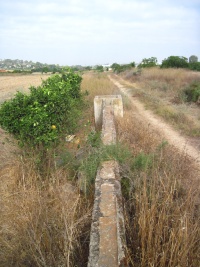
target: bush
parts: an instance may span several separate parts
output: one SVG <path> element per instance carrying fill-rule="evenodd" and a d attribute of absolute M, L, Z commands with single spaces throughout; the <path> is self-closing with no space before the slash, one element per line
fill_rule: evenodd
<path fill-rule="evenodd" d="M 144 68 L 153 67 L 157 66 L 157 59 L 156 57 L 153 57 L 149 58 L 144 58 L 140 64 L 137 66 L 140 68 Z"/>
<path fill-rule="evenodd" d="M 195 82 L 193 83 L 188 87 L 184 90 L 184 94 L 186 95 L 186 101 L 191 102 L 197 102 L 200 97 L 200 82 Z"/>
<path fill-rule="evenodd" d="M 188 68 L 189 65 L 188 64 L 187 58 L 185 57 L 173 56 L 172 56 L 168 57 L 169 58 L 163 60 L 161 66 L 159 67 L 164 68 Z"/>
<path fill-rule="evenodd" d="M 58 143 L 59 139 L 63 132 L 71 133 L 74 129 L 76 125 L 76 121 L 79 109 L 81 99 L 80 88 L 81 77 L 68 70 L 67 72 L 63 72 L 62 75 L 54 75 L 41 83 L 43 84 L 38 87 L 30 86 L 30 94 L 28 95 L 18 92 L 13 99 L 10 100 L 3 103 L 0 109 L 0 125 L 17 139 L 22 146 L 25 145 L 36 148 L 48 148 Z"/>
<path fill-rule="evenodd" d="M 119 65 L 121 64 L 113 63 L 111 66 L 111 67 L 116 74 L 117 72 L 117 74 L 129 69 L 134 68 L 135 66 L 135 62 L 132 62 L 128 64 Z"/>
<path fill-rule="evenodd" d="M 191 62 L 193 63 L 189 63 L 189 69 L 193 70 L 200 71 L 200 62 Z"/>

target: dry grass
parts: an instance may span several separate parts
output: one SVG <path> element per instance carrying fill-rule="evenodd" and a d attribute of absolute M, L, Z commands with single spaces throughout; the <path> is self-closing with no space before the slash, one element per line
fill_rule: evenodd
<path fill-rule="evenodd" d="M 1 154 L 0 189 L 0 226 L 0 266 L 57 266 L 86 266 L 87 261 L 91 210 L 90 200 L 86 200 L 79 194 L 79 190 L 69 182 L 69 174 L 64 168 L 54 169 L 52 165 L 51 180 L 46 181 L 40 177 L 31 161 L 23 157 L 19 150 L 17 154 L 9 147 L 5 143 L 4 150 Z"/>
<path fill-rule="evenodd" d="M 86 91 L 86 89 L 89 93 L 88 100 L 92 103 L 93 103 L 94 97 L 98 95 L 110 95 L 115 94 L 119 91 L 118 90 L 115 85 L 111 82 L 105 73 L 89 73 L 91 72 L 84 74 L 83 77 L 82 86 L 81 84 L 82 91 Z"/>
<path fill-rule="evenodd" d="M 133 94 L 141 99 L 145 104 L 147 108 L 153 110 L 157 114 L 173 125 L 183 133 L 190 136 L 200 136 L 200 131 L 199 108 L 196 104 L 189 104 L 184 102 L 184 97 L 183 92 L 184 88 L 190 84 L 194 81 L 200 81 L 200 75 L 194 72 L 182 69 L 169 69 L 150 68 L 142 70 L 141 75 L 133 75 L 133 71 L 127 71 L 120 76 L 124 79 L 125 85 L 132 89 Z"/>
<path fill-rule="evenodd" d="M 20 267 L 24 266 L 53 267 L 67 267 L 78 266 L 83 267 L 87 265 L 88 255 L 92 205 L 93 196 L 87 199 L 80 193 L 76 183 L 73 182 L 75 174 L 71 169 L 70 163 L 65 162 L 65 164 L 59 167 L 55 163 L 55 159 L 50 156 L 48 163 L 49 167 L 48 180 L 37 172 L 34 163 L 34 158 L 27 158 L 17 147 L 14 141 L 4 131 L 0 129 L 1 133 L 0 140 L 1 155 L 0 156 L 0 231 L 0 267 Z M 83 91 L 88 90 L 90 93 L 88 97 L 88 107 L 81 122 L 81 128 L 79 132 L 75 133 L 80 140 L 79 146 L 83 147 L 88 133 L 93 128 L 93 124 L 87 122 L 89 118 L 93 122 L 93 96 L 103 94 L 112 94 L 115 89 L 107 77 L 103 74 L 94 74 L 96 75 L 85 74 L 83 78 L 82 87 Z M 77 148 L 77 144 L 62 144 L 60 149 L 55 153 L 64 153 L 68 150 L 72 150 L 72 158 Z M 17 87 L 25 81 L 24 77 L 17 77 L 18 83 L 14 77 L 15 89 L 11 85 L 7 89 L 7 93 L 13 93 Z M 35 76 L 31 76 L 30 83 L 36 85 L 32 79 Z"/>
<path fill-rule="evenodd" d="M 81 88 L 83 92 L 87 91 L 88 92 L 88 96 L 86 97 L 86 101 L 87 101 L 89 105 L 89 109 L 85 115 L 89 121 L 92 121 L 93 126 L 94 124 L 94 100 L 95 96 L 102 95 L 110 95 L 117 94 L 119 93 L 119 89 L 112 83 L 105 73 L 98 73 L 88 72 L 83 75 L 83 79 L 82 81 Z"/>
<path fill-rule="evenodd" d="M 17 149 L 15 143 L 6 141 L 7 135 L 1 130 L 0 184 L 0 267 L 22 267 L 33 266 L 44 267 L 79 266 L 83 267 L 87 265 L 88 248 L 91 217 L 91 199 L 85 199 L 74 184 L 70 181 L 73 175 L 67 166 L 58 167 L 50 161 L 52 169 L 48 182 L 38 175 L 32 162 L 28 159 Z M 126 197 L 126 223 L 128 247 L 127 247 L 129 266 L 152 267 L 176 266 L 185 267 L 195 267 L 199 265 L 198 255 L 200 255 L 198 243 L 200 235 L 199 230 L 199 217 L 194 201 L 194 192 L 193 187 L 188 185 L 187 180 L 193 181 L 192 165 L 184 155 L 179 155 L 170 145 L 164 146 L 162 138 L 147 127 L 142 121 L 134 117 L 130 106 L 127 101 L 128 111 L 126 110 L 124 119 L 118 122 L 118 129 L 119 141 L 126 144 L 130 147 L 135 158 L 142 152 L 146 155 L 153 155 L 151 165 L 141 169 L 134 169 L 130 166 L 123 166 L 122 171 L 126 176 L 129 182 L 128 193 Z M 88 99 L 89 106 L 81 125 L 86 125 L 87 118 L 93 121 L 93 99 L 95 95 L 118 93 L 116 89 L 104 74 L 83 74 L 82 90 L 90 92 Z M 86 138 L 86 133 L 91 130 L 93 124 L 87 124 L 87 130 L 80 130 L 82 139 Z"/>
<path fill-rule="evenodd" d="M 194 266 L 199 266 L 200 262 L 200 252 L 199 248 L 200 230 L 200 218 L 199 205 L 197 201 L 198 188 L 198 184 L 195 178 L 196 173 L 193 172 L 193 165 L 184 154 L 179 154 L 174 148 L 167 144 L 159 135 L 154 132 L 139 118 L 135 116 L 129 106 L 129 111 L 126 110 L 123 120 L 118 121 L 118 131 L 119 141 L 126 144 L 131 149 L 133 154 L 140 164 L 132 167 L 128 166 L 122 166 L 122 176 L 127 182 L 125 183 L 125 210 L 126 232 L 128 244 L 127 250 L 129 266 L 148 267 L 146 266 L 165 267 L 173 267 L 178 266 L 185 267 Z M 150 159 L 150 163 L 146 164 L 146 159 Z"/>
<path fill-rule="evenodd" d="M 39 74 L 34 74 L 30 75 L 12 75 L 0 76 L 0 103 L 14 96 L 14 94 L 18 91 L 24 92 L 28 93 L 29 91 L 30 86 L 39 86 L 41 83 L 41 81 L 46 79 L 51 76 L 50 75 L 44 74 L 43 75 Z"/>

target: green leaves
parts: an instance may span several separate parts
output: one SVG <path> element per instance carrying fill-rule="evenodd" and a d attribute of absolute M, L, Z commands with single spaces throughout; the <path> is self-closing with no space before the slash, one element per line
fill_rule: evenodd
<path fill-rule="evenodd" d="M 144 68 L 153 67 L 157 66 L 157 59 L 156 57 L 153 57 L 149 58 L 144 58 L 140 64 L 137 66 L 140 68 Z"/>
<path fill-rule="evenodd" d="M 185 57 L 173 56 L 172 56 L 168 57 L 169 58 L 163 60 L 161 66 L 159 67 L 164 68 L 188 68 L 189 64 L 188 66 L 188 59 Z"/>
<path fill-rule="evenodd" d="M 58 143 L 59 139 L 63 132 L 67 133 L 71 133 L 76 125 L 77 117 L 80 111 L 82 98 L 80 91 L 80 85 L 82 78 L 68 69 L 66 73 L 63 71 L 62 75 L 54 75 L 42 82 L 41 86 L 35 87 L 34 86 L 30 87 L 30 94 L 28 95 L 18 92 L 13 99 L 3 103 L 0 109 L 0 125 L 17 139 L 23 145 L 28 145 L 32 147 L 42 146 L 47 148 Z M 55 127 L 51 128 L 53 124 Z"/>

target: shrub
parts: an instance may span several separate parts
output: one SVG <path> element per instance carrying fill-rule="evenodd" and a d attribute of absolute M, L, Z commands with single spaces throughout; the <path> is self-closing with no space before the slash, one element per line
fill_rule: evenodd
<path fill-rule="evenodd" d="M 140 68 L 153 67 L 157 66 L 157 58 L 156 57 L 152 57 L 150 58 L 144 58 L 140 64 L 137 66 Z"/>
<path fill-rule="evenodd" d="M 186 101 L 191 102 L 197 102 L 200 96 L 200 82 L 193 82 L 191 85 L 184 90 L 184 94 L 186 95 Z"/>
<path fill-rule="evenodd" d="M 18 92 L 14 98 L 3 103 L 0 109 L 0 125 L 17 139 L 22 146 L 25 145 L 36 148 L 48 148 L 58 143 L 59 139 L 63 132 L 71 133 L 76 125 L 76 120 L 79 110 L 78 106 L 81 100 L 80 87 L 81 77 L 68 70 L 62 73 L 62 75 L 55 75 L 42 82 L 41 86 L 37 87 L 30 87 L 30 94 L 28 95 Z"/>
<path fill-rule="evenodd" d="M 135 67 L 135 62 L 132 62 L 128 64 L 119 65 L 121 64 L 113 63 L 111 66 L 111 67 L 116 74 L 117 72 L 117 74 L 124 71 Z"/>
<path fill-rule="evenodd" d="M 189 69 L 193 70 L 200 71 L 200 62 L 193 62 L 189 63 Z"/>
<path fill-rule="evenodd" d="M 161 66 L 159 67 L 164 68 L 187 68 L 189 66 L 188 63 L 187 58 L 185 57 L 173 56 L 172 56 L 168 57 L 169 58 L 163 60 Z"/>

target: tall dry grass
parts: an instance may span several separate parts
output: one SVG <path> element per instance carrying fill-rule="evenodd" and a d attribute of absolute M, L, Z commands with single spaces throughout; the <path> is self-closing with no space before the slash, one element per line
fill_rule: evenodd
<path fill-rule="evenodd" d="M 196 177 L 197 173 L 193 171 L 193 164 L 184 154 L 180 154 L 172 147 L 163 140 L 161 136 L 148 127 L 148 125 L 138 117 L 133 114 L 129 106 L 129 111 L 125 110 L 125 115 L 123 119 L 118 121 L 118 133 L 119 141 L 126 144 L 132 151 L 138 164 L 131 166 L 126 165 L 121 167 L 121 174 L 127 182 L 125 183 L 125 213 L 126 233 L 128 246 L 127 250 L 129 266 L 148 267 L 152 266 L 159 267 L 170 267 L 181 266 L 179 267 L 199 266 L 200 262 L 200 250 L 199 246 L 200 234 L 200 215 L 198 193 L 199 186 Z"/>
<path fill-rule="evenodd" d="M 140 98 L 144 103 L 147 108 L 152 110 L 158 115 L 171 124 L 177 129 L 181 131 L 184 134 L 191 136 L 200 136 L 200 131 L 199 108 L 196 104 L 192 103 L 189 104 L 185 102 L 185 96 L 183 90 L 188 86 L 195 81 L 200 81 L 200 74 L 189 70 L 181 69 L 169 69 L 151 68 L 142 69 L 142 71 L 136 75 L 134 70 L 130 70 L 123 73 L 119 76 L 123 79 L 122 81 L 127 87 L 131 88 L 133 95 Z"/>
<path fill-rule="evenodd" d="M 89 240 L 93 199 L 93 195 L 85 197 L 80 191 L 75 180 L 76 170 L 73 171 L 71 166 L 76 159 L 75 156 L 78 146 L 83 149 L 88 132 L 93 128 L 93 124 L 88 122 L 88 120 L 94 121 L 93 106 L 93 99 L 95 95 L 106 94 L 112 94 L 115 88 L 109 80 L 104 74 L 85 74 L 83 78 L 82 87 L 83 91 L 88 90 L 89 94 L 87 98 L 88 106 L 84 111 L 84 115 L 80 122 L 81 128 L 75 133 L 80 140 L 79 144 L 68 144 L 62 143 L 57 151 L 52 151 L 47 159 L 47 174 L 38 173 L 35 164 L 35 158 L 28 156 L 20 150 L 14 140 L 1 129 L 0 144 L 1 151 L 0 158 L 0 267 L 26 267 L 30 266 L 45 267 L 61 267 L 87 266 L 89 246 Z M 60 155 L 62 160 L 61 164 L 57 164 Z M 65 152 L 69 158 L 71 153 L 71 158 L 66 160 Z M 48 174 L 48 179 L 44 176 Z"/>
<path fill-rule="evenodd" d="M 1 155 L 1 162 L 5 162 L 1 165 L 0 178 L 1 182 L 0 191 L 1 198 L 0 199 L 0 223 L 1 227 L 0 234 L 0 266 L 4 267 L 7 266 L 41 266 L 86 266 L 88 253 L 91 207 L 91 202 L 79 194 L 79 190 L 68 180 L 70 178 L 68 172 L 61 168 L 52 171 L 50 180 L 46 181 L 40 177 L 31 161 L 23 157 L 19 152 L 14 154 L 7 150 L 5 145 L 5 151 Z"/>
<path fill-rule="evenodd" d="M 82 91 L 86 91 L 87 90 L 89 92 L 88 99 L 91 102 L 89 103 L 93 103 L 94 97 L 98 95 L 109 95 L 116 94 L 118 91 L 117 87 L 110 81 L 106 73 L 90 72 L 83 74 L 83 80 L 81 85 Z"/>
<path fill-rule="evenodd" d="M 86 266 L 87 262 L 91 216 L 91 199 L 87 199 L 82 196 L 75 184 L 71 182 L 74 174 L 69 169 L 69 164 L 59 167 L 51 159 L 50 164 L 52 171 L 47 182 L 37 172 L 31 160 L 27 158 L 16 148 L 16 144 L 6 140 L 8 136 L 1 131 L 0 179 L 0 266 L 5 267 L 23 267 L 31 266 L 46 267 L 54 266 L 59 267 Z M 195 192 L 187 181 L 193 179 L 192 165 L 184 155 L 179 155 L 169 146 L 165 146 L 161 137 L 132 114 L 131 106 L 127 104 L 130 111 L 126 111 L 124 119 L 118 122 L 119 141 L 127 144 L 136 158 L 138 154 L 151 155 L 151 164 L 138 170 L 126 165 L 122 166 L 122 173 L 129 182 L 125 204 L 127 237 L 128 245 L 127 249 L 129 266 L 180 266 L 186 267 L 199 265 L 199 248 L 198 244 L 199 236 L 197 206 L 193 200 Z M 76 133 L 84 139 L 94 124 L 88 124 L 85 131 L 88 118 L 93 122 L 93 99 L 95 95 L 118 93 L 116 89 L 104 74 L 83 74 L 82 91 L 89 90 L 88 106 L 81 124 L 84 129 Z M 66 147 L 63 143 L 62 154 Z M 83 146 L 84 142 L 79 143 Z"/>

